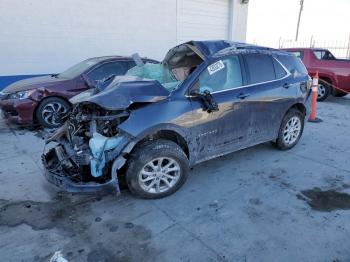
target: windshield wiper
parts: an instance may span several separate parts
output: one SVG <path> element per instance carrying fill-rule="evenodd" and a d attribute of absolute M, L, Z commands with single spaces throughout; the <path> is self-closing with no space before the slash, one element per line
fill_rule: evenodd
<path fill-rule="evenodd" d="M 51 74 L 51 77 L 58 78 L 58 75 L 60 74 Z"/>

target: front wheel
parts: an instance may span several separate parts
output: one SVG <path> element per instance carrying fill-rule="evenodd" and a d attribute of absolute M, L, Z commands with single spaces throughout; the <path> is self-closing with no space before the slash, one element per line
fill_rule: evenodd
<path fill-rule="evenodd" d="M 126 179 L 130 192 L 143 198 L 152 199 L 161 198 L 174 193 L 184 184 L 188 176 L 189 170 L 189 165 L 187 157 L 181 148 L 174 142 L 166 140 L 155 140 L 141 145 L 132 155 L 128 162 L 128 166 L 126 174 Z"/>
<path fill-rule="evenodd" d="M 292 148 L 297 144 L 301 137 L 303 132 L 304 126 L 305 115 L 298 110 L 293 108 L 287 112 L 281 124 L 279 132 L 278 137 L 275 144 L 279 149 L 283 150 L 287 150 Z"/>
<path fill-rule="evenodd" d="M 63 99 L 58 97 L 50 97 L 45 99 L 39 104 L 39 105 L 36 111 L 36 117 L 38 121 L 42 126 L 50 128 L 55 128 L 60 126 L 61 124 L 61 118 L 68 112 L 70 108 L 70 104 Z"/>

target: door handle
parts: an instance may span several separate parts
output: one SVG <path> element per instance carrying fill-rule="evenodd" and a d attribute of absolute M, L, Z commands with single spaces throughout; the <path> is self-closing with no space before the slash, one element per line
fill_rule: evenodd
<path fill-rule="evenodd" d="M 244 99 L 250 96 L 250 94 L 248 93 L 242 93 L 238 95 L 237 98 Z"/>
<path fill-rule="evenodd" d="M 290 84 L 286 83 L 282 85 L 284 86 L 283 87 L 287 89 L 291 86 Z"/>

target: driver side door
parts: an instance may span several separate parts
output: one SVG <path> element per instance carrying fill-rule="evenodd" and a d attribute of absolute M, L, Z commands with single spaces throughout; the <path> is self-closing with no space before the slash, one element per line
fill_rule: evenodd
<path fill-rule="evenodd" d="M 245 83 L 245 73 L 241 57 L 238 55 L 232 55 L 216 61 L 202 71 L 197 80 L 192 86 L 189 91 L 191 101 L 193 120 L 191 129 L 196 147 L 196 163 L 243 148 L 247 143 L 247 133 L 249 128 L 250 116 L 249 104 L 245 100 L 248 87 L 244 87 Z M 218 110 L 210 112 L 203 107 L 203 102 L 199 98 L 198 93 L 203 94 L 206 90 L 210 92 L 213 99 L 218 105 Z"/>

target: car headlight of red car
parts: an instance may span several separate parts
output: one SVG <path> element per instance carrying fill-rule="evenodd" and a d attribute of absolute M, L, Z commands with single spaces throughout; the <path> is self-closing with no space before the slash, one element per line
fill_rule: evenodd
<path fill-rule="evenodd" d="M 25 91 L 21 91 L 14 93 L 9 94 L 7 97 L 7 99 L 15 99 L 19 100 L 28 98 L 35 90 L 27 90 Z"/>

